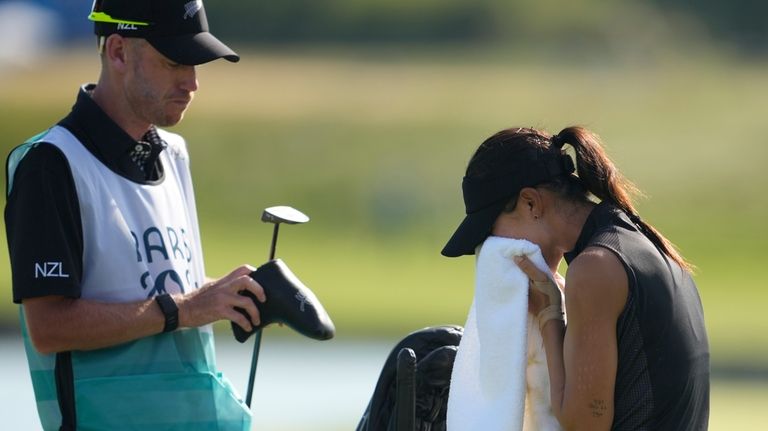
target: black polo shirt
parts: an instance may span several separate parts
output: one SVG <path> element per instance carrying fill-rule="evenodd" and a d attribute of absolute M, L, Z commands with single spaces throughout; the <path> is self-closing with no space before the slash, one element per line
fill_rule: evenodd
<path fill-rule="evenodd" d="M 79 203 L 69 163 L 61 151 L 55 146 L 44 141 L 31 149 L 17 166 L 5 208 L 5 224 L 11 264 L 14 302 L 21 303 L 23 299 L 52 295 L 58 295 L 76 298 L 80 297 L 80 284 L 82 276 L 83 237 Z M 94 102 L 89 93 L 96 87 L 93 83 L 81 88 L 71 112 L 57 124 L 67 129 L 102 163 L 118 175 L 140 184 L 157 184 L 163 181 L 163 167 L 158 156 L 165 146 L 153 126 L 138 143 L 122 129 Z M 40 267 L 44 267 L 48 276 L 41 276 Z"/>

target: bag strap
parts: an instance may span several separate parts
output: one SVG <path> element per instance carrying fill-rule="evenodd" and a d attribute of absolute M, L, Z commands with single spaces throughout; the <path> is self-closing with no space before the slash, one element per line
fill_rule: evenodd
<path fill-rule="evenodd" d="M 71 352 L 61 352 L 56 354 L 55 371 L 54 369 L 57 396 L 62 422 L 59 431 L 76 431 L 76 415 L 74 381 L 71 354 Z"/>

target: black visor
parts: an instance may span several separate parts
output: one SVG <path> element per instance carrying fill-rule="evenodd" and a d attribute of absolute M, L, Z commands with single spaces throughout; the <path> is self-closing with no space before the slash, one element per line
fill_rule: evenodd
<path fill-rule="evenodd" d="M 534 186 L 548 181 L 558 176 L 572 174 L 576 169 L 570 156 L 563 154 L 543 153 L 535 160 L 524 162 L 508 170 L 506 175 L 482 178 L 464 177 L 462 187 L 466 216 L 445 246 L 441 252 L 444 256 L 453 257 L 475 254 L 475 249 L 490 235 L 493 225 L 510 199 L 518 194 L 522 188 Z"/>

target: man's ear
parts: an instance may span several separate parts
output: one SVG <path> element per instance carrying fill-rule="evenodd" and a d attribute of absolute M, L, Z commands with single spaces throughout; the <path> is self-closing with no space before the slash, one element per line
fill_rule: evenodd
<path fill-rule="evenodd" d="M 127 69 L 127 56 L 128 44 L 125 38 L 117 34 L 109 35 L 104 43 L 103 53 L 105 62 L 114 70 L 119 73 L 124 73 Z"/>
<path fill-rule="evenodd" d="M 537 189 L 530 187 L 525 187 L 520 192 L 518 196 L 518 202 L 517 204 L 524 214 L 528 214 L 535 219 L 542 217 L 543 205 L 543 201 L 541 193 Z"/>

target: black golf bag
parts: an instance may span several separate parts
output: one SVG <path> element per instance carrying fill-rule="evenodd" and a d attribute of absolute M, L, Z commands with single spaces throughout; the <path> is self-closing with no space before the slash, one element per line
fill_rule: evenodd
<path fill-rule="evenodd" d="M 372 397 L 356 431 L 445 431 L 448 394 L 452 369 L 459 343 L 463 333 L 463 328 L 459 326 L 437 326 L 427 328 L 411 333 L 399 342 L 386 359 Z"/>

